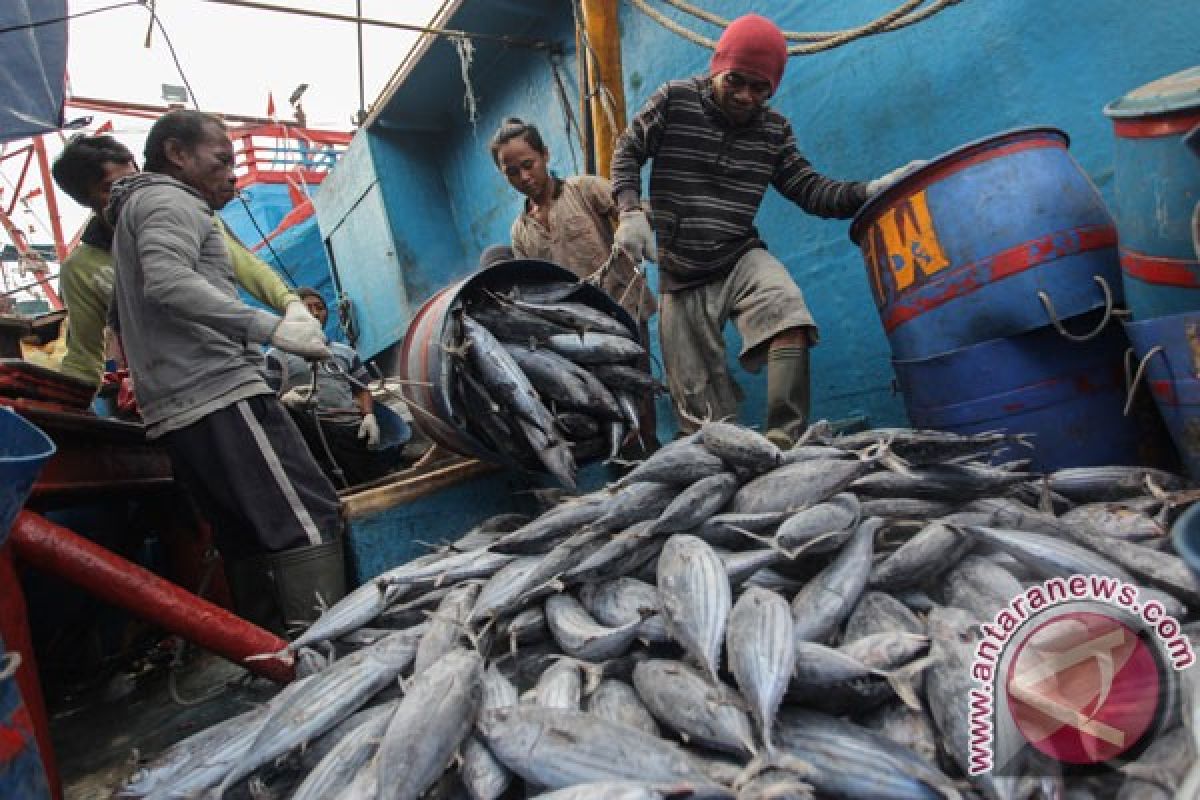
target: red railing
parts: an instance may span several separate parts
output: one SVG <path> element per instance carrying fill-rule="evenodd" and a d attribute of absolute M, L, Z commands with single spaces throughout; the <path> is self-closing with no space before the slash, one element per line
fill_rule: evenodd
<path fill-rule="evenodd" d="M 239 188 L 256 183 L 282 183 L 315 185 L 321 183 L 345 151 L 353 135 L 345 132 L 323 131 L 282 124 L 263 124 L 231 129 L 229 133 L 234 145 Z"/>

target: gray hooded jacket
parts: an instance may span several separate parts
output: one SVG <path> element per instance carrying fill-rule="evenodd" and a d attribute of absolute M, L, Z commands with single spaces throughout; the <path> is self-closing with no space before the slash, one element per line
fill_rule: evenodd
<path fill-rule="evenodd" d="M 106 214 L 114 223 L 113 253 L 116 265 L 115 298 L 123 342 L 134 380 L 136 398 L 151 439 L 184 427 L 215 411 L 251 396 L 272 393 L 264 378 L 264 359 L 259 345 L 267 342 L 281 319 L 269 313 L 246 306 L 238 297 L 232 264 L 223 236 L 206 201 L 188 186 L 163 174 L 139 173 L 115 184 Z"/>

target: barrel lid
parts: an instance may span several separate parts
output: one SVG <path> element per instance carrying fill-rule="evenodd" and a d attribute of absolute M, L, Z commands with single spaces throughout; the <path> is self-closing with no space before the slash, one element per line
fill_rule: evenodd
<path fill-rule="evenodd" d="M 874 222 L 876 215 L 880 214 L 897 195 L 911 192 L 917 182 L 929 183 L 944 176 L 948 167 L 954 172 L 954 165 L 967 162 L 975 156 L 988 150 L 1029 139 L 1048 138 L 1060 140 L 1064 148 L 1070 145 L 1070 137 L 1066 132 L 1050 126 L 1032 126 L 1008 130 L 965 143 L 930 160 L 920 167 L 906 174 L 894 184 L 869 199 L 853 217 L 848 235 L 855 244 L 859 244 L 865 228 Z"/>
<path fill-rule="evenodd" d="M 1156 80 L 1134 90 L 1104 107 L 1104 113 L 1111 118 L 1133 118 L 1200 108 L 1200 65 Z"/>

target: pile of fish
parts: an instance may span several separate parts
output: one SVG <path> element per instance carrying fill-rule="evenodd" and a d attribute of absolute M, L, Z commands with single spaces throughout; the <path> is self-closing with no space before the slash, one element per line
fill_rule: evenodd
<path fill-rule="evenodd" d="M 1169 714 L 1156 744 L 1125 765 L 1067 778 L 1041 765 L 1011 774 L 969 777 L 967 695 L 973 684 L 971 665 L 980 627 L 1030 584 L 1056 576 L 1106 574 L 1136 583 L 1184 622 L 1200 607 L 1200 586 L 1164 538 L 1164 523 L 1193 497 L 1179 477 L 1147 468 L 1080 468 L 1037 477 L 1017 463 L 989 466 L 989 454 L 1014 442 L 1001 434 L 959 435 L 892 428 L 834 438 L 818 424 L 792 450 L 782 451 L 752 430 L 717 421 L 667 445 L 604 490 L 562 500 L 535 518 L 512 514 L 494 516 L 437 551 L 375 577 L 328 610 L 276 657 L 296 658 L 303 675 L 268 703 L 184 740 L 150 762 L 117 792 L 122 798 L 257 797 L 395 800 L 399 798 L 738 798 L 1170 798 L 1195 760 L 1195 731 Z"/>
<path fill-rule="evenodd" d="M 639 430 L 638 400 L 662 389 L 645 369 L 647 354 L 635 330 L 605 310 L 585 302 L 594 298 L 581 283 L 552 282 L 514 285 L 506 294 L 483 289 L 460 296 L 446 350 L 455 355 L 451 388 L 454 401 L 469 432 L 510 463 L 534 471 L 550 473 L 563 486 L 575 489 L 576 452 L 590 457 L 603 452 L 615 459 L 624 443 Z"/>

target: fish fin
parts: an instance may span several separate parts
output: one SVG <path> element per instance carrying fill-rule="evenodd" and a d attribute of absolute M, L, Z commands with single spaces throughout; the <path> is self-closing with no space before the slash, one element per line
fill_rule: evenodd
<path fill-rule="evenodd" d="M 916 687 L 915 682 L 920 673 L 933 664 L 936 659 L 930 656 L 917 660 L 889 673 L 882 673 L 895 693 L 907 707 L 915 711 L 922 711 L 923 707 L 920 701 Z"/>
<path fill-rule="evenodd" d="M 289 646 L 284 648 L 279 651 L 252 655 L 244 657 L 244 661 L 248 662 L 261 661 L 276 659 L 290 666 L 295 664 L 295 655 Z"/>

